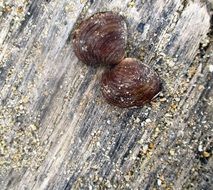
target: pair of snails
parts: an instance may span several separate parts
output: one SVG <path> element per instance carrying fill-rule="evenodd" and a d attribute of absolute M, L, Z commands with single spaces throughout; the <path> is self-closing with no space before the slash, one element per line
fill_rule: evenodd
<path fill-rule="evenodd" d="M 149 102 L 161 91 L 161 81 L 158 75 L 150 68 L 139 60 L 132 58 L 125 58 L 125 50 L 127 42 L 127 26 L 124 18 L 119 14 L 111 12 L 100 12 L 102 13 L 97 13 L 80 23 L 80 24 L 73 33 L 73 45 L 76 56 L 84 63 L 88 65 L 103 65 L 108 66 L 108 69 L 103 73 L 101 81 L 101 91 L 107 102 L 116 106 L 124 108 L 127 107 L 140 107 Z"/>

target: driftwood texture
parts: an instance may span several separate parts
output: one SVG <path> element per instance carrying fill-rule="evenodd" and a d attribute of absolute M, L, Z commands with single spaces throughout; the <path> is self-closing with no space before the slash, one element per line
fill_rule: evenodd
<path fill-rule="evenodd" d="M 200 0 L 100 0 L 89 1 L 79 0 L 36 0 L 32 1 L 24 0 L 0 0 L 0 174 L 0 189 L 32 190 L 91 189 L 212 189 L 213 179 L 211 150 L 212 146 L 213 80 L 213 52 L 211 24 L 212 5 L 210 1 Z M 119 12 L 125 16 L 128 26 L 129 38 L 127 52 L 127 56 L 138 58 L 158 72 L 163 81 L 164 90 L 151 104 L 138 109 L 120 109 L 107 104 L 100 93 L 99 79 L 104 68 L 97 68 L 87 67 L 77 59 L 73 52 L 71 40 L 71 34 L 76 24 L 94 13 L 108 10 Z"/>

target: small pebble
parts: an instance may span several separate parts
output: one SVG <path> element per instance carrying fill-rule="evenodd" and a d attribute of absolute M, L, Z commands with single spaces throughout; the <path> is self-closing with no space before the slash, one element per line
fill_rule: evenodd
<path fill-rule="evenodd" d="M 173 156 L 175 155 L 175 152 L 172 148 L 169 152 L 170 155 Z"/>
<path fill-rule="evenodd" d="M 147 120 L 146 118 L 146 123 L 150 123 L 151 121 L 152 120 L 148 118 Z"/>
<path fill-rule="evenodd" d="M 209 65 L 209 71 L 212 72 L 213 72 L 213 65 Z"/>
<path fill-rule="evenodd" d="M 140 118 L 137 117 L 135 120 L 135 123 L 140 123 Z"/>
<path fill-rule="evenodd" d="M 157 182 L 158 186 L 161 186 L 162 182 L 160 179 L 157 179 Z"/>
<path fill-rule="evenodd" d="M 110 120 L 109 120 L 107 120 L 107 124 L 109 124 L 110 126 L 111 122 Z"/>
<path fill-rule="evenodd" d="M 205 151 L 204 150 L 203 155 L 206 159 L 207 158 L 210 157 L 210 153 Z"/>
<path fill-rule="evenodd" d="M 147 144 L 146 144 L 144 145 L 143 146 L 143 153 L 146 153 L 148 149 L 149 148 Z"/>
<path fill-rule="evenodd" d="M 201 152 L 203 151 L 203 146 L 200 144 L 198 147 L 198 151 Z"/>

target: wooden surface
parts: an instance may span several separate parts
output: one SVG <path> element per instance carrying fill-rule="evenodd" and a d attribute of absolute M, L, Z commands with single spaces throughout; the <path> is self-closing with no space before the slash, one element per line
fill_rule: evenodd
<path fill-rule="evenodd" d="M 213 179 L 212 143 L 213 109 L 213 54 L 212 33 L 210 21 L 212 10 L 211 1 L 199 0 L 138 0 L 134 1 L 126 0 L 75 0 L 37 0 L 33 1 L 23 0 L 0 0 L 0 182 L 1 190 L 8 189 L 26 190 L 61 189 L 198 189 L 212 189 Z M 120 109 L 107 104 L 100 93 L 99 79 L 104 68 L 97 68 L 87 67 L 78 60 L 73 52 L 70 35 L 78 22 L 94 13 L 107 10 L 112 10 L 120 13 L 126 17 L 129 36 L 127 52 L 127 56 L 139 58 L 156 70 L 164 82 L 164 89 L 157 99 L 150 104 L 138 109 Z"/>

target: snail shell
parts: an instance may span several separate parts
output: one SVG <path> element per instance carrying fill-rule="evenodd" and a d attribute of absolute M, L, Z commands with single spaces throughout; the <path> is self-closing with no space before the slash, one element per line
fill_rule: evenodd
<path fill-rule="evenodd" d="M 110 70 L 107 71 L 103 74 L 101 82 L 101 88 L 103 96 L 106 98 L 107 102 L 116 106 L 121 107 L 138 107 L 142 106 L 146 103 L 151 101 L 155 95 L 156 96 L 160 91 L 161 89 L 161 82 L 159 77 L 156 72 L 140 61 L 136 59 L 130 58 L 126 58 Z"/>
<path fill-rule="evenodd" d="M 125 50 L 127 38 L 127 28 L 126 23 L 121 15 L 111 12 L 103 12 L 101 13 L 97 13 L 80 23 L 78 27 L 74 32 L 73 37 L 73 41 L 74 51 L 76 55 L 80 60 L 88 65 L 107 64 L 115 64 L 120 62 L 124 58 L 125 54 Z"/>

